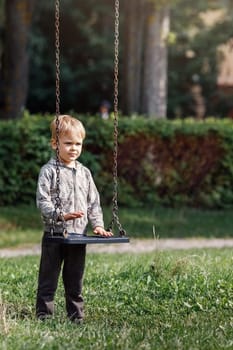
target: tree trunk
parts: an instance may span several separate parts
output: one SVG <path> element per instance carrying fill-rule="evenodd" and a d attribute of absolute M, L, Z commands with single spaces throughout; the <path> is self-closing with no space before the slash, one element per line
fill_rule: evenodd
<path fill-rule="evenodd" d="M 27 50 L 29 35 L 29 31 L 32 19 L 32 13 L 36 0 L 11 0 L 9 1 L 5 1 L 5 16 L 6 20 L 5 27 L 6 28 L 5 35 L 3 74 L 4 84 L 4 104 L 1 113 L 2 118 L 6 119 L 19 117 L 25 106 L 28 88 L 28 54 Z"/>
<path fill-rule="evenodd" d="M 157 10 L 155 6 L 150 4 L 148 7 L 148 12 L 145 24 L 145 48 L 143 82 L 143 113 L 151 117 L 160 118 L 166 118 L 167 102 L 167 46 L 166 42 L 169 31 L 169 9 L 165 6 Z"/>
<path fill-rule="evenodd" d="M 143 36 L 144 14 L 144 0 L 127 0 L 124 4 L 125 6 L 124 11 L 125 15 L 124 44 L 124 85 L 123 89 L 124 93 L 124 111 L 128 114 L 136 113 L 140 113 L 141 109 L 141 67 L 143 48 Z"/>

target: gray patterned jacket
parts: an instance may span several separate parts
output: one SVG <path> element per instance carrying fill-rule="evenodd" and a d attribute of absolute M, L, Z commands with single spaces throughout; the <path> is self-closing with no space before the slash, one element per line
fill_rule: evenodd
<path fill-rule="evenodd" d="M 60 175 L 60 195 L 63 213 L 67 213 L 79 211 L 84 211 L 84 217 L 66 221 L 66 227 L 68 231 L 81 234 L 85 232 L 89 220 L 93 228 L 97 226 L 104 227 L 103 216 L 98 192 L 89 169 L 82 165 L 80 162 L 76 161 L 74 168 L 67 167 L 63 163 L 59 163 Z M 41 168 L 38 180 L 36 197 L 37 205 L 41 212 L 45 231 L 50 231 L 53 220 L 53 215 L 55 214 L 55 221 L 56 223 L 55 230 L 62 233 L 63 229 L 62 221 L 58 220 L 60 212 L 55 213 L 56 179 L 57 175 L 56 170 L 56 163 L 55 159 L 52 159 Z"/>

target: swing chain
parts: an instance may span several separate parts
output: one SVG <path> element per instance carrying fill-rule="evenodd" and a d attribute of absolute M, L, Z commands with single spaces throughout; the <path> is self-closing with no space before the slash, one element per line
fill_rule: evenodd
<path fill-rule="evenodd" d="M 56 76 L 56 117 L 58 120 L 58 116 L 60 115 L 60 0 L 55 0 L 55 56 Z"/>
<path fill-rule="evenodd" d="M 55 223 L 57 219 L 57 215 L 59 212 L 59 218 L 62 222 L 63 234 L 65 237 L 67 233 L 66 231 L 66 227 L 64 219 L 61 200 L 60 195 L 60 176 L 59 157 L 60 159 L 59 150 L 59 126 L 60 104 L 60 0 L 55 0 L 55 65 L 56 73 L 55 71 L 56 80 L 55 78 L 56 90 L 56 118 L 55 122 L 56 126 L 56 162 L 55 167 L 56 165 L 56 190 L 55 205 L 55 209 L 52 220 L 52 226 L 51 233 L 53 234 L 55 227 Z"/>
<path fill-rule="evenodd" d="M 127 235 L 121 224 L 119 220 L 118 213 L 118 174 L 117 170 L 118 148 L 118 106 L 119 84 L 118 75 L 119 77 L 119 6 L 120 8 L 119 0 L 115 0 L 115 17 L 114 50 L 114 139 L 113 162 L 113 179 L 112 218 L 111 222 L 109 226 L 109 230 L 111 230 L 114 223 L 118 226 L 120 236 Z M 56 77 L 56 176 L 56 186 L 55 209 L 54 215 L 52 221 L 52 225 L 51 234 L 53 234 L 55 227 L 55 217 L 58 211 L 63 224 L 63 235 L 66 236 L 67 234 L 65 222 L 64 217 L 62 213 L 62 205 L 60 195 L 60 178 L 59 155 L 59 126 L 60 104 L 60 0 L 55 0 L 55 55 Z"/>
<path fill-rule="evenodd" d="M 112 220 L 109 226 L 110 231 L 115 222 L 119 230 L 119 234 L 123 237 L 126 233 L 124 229 L 123 229 L 118 216 L 118 174 L 117 170 L 118 166 L 117 164 L 118 154 L 118 106 L 119 84 L 119 78 L 118 80 L 119 72 L 119 0 L 115 0 L 115 16 L 114 49 L 114 135 L 113 158 L 113 191 L 112 206 L 113 204 L 112 211 Z"/>

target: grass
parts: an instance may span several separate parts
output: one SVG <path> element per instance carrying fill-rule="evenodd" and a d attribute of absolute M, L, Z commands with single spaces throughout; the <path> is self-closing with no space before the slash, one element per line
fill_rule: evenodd
<path fill-rule="evenodd" d="M 144 208 L 120 208 L 119 213 L 121 224 L 126 230 L 128 235 L 132 238 L 153 238 L 153 227 L 155 227 L 155 232 L 160 238 L 189 237 L 206 237 L 210 238 L 223 237 L 232 237 L 233 233 L 232 214 L 232 210 L 223 210 L 219 211 L 213 210 L 205 210 L 185 208 L 174 209 L 161 207 L 146 207 Z M 0 207 L 0 248 L 22 246 L 39 243 L 42 232 L 42 226 L 39 213 L 34 206 L 21 206 L 12 207 Z M 104 208 L 104 215 L 106 224 L 110 222 L 111 212 L 110 208 Z"/>
<path fill-rule="evenodd" d="M 39 259 L 38 257 L 32 257 L 1 259 L 0 288 L 0 339 L 1 349 L 14 350 L 61 349 L 106 350 L 163 349 L 211 350 L 218 349 L 233 349 L 233 272 L 232 265 L 233 261 L 232 250 L 228 249 L 216 250 L 203 250 L 177 251 L 134 255 L 126 254 L 88 254 L 84 286 L 84 295 L 86 302 L 86 320 L 82 326 L 73 325 L 66 320 L 64 305 L 63 289 L 60 283 L 56 298 L 56 313 L 54 318 L 43 323 L 36 320 L 34 316 L 34 307 Z"/>

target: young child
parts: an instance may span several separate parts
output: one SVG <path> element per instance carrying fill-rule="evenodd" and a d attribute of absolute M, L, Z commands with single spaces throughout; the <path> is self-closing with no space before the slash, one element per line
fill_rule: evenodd
<path fill-rule="evenodd" d="M 85 262 L 86 249 L 86 245 L 70 245 L 55 243 L 47 243 L 44 239 L 50 232 L 51 224 L 55 225 L 55 232 L 62 232 L 64 228 L 64 221 L 68 232 L 72 232 L 80 234 L 85 233 L 86 227 L 89 220 L 95 234 L 105 236 L 112 236 L 112 233 L 105 230 L 99 196 L 90 171 L 79 162 L 77 160 L 81 153 L 85 132 L 83 125 L 80 121 L 68 115 L 61 115 L 59 118 L 59 143 L 60 195 L 63 211 L 63 220 L 61 220 L 61 213 L 55 210 L 56 195 L 56 179 L 57 175 L 56 166 L 56 159 L 52 159 L 42 167 L 39 176 L 37 188 L 37 205 L 41 212 L 44 225 L 44 235 L 42 241 L 42 248 L 38 282 L 37 298 L 36 303 L 36 314 L 39 319 L 44 319 L 53 314 L 54 310 L 54 296 L 57 288 L 58 280 L 61 269 L 65 293 L 67 315 L 70 320 L 78 323 L 82 322 L 84 315 L 84 301 L 81 293 Z M 51 131 L 52 135 L 51 142 L 52 149 L 56 151 L 56 117 L 51 124 Z"/>

